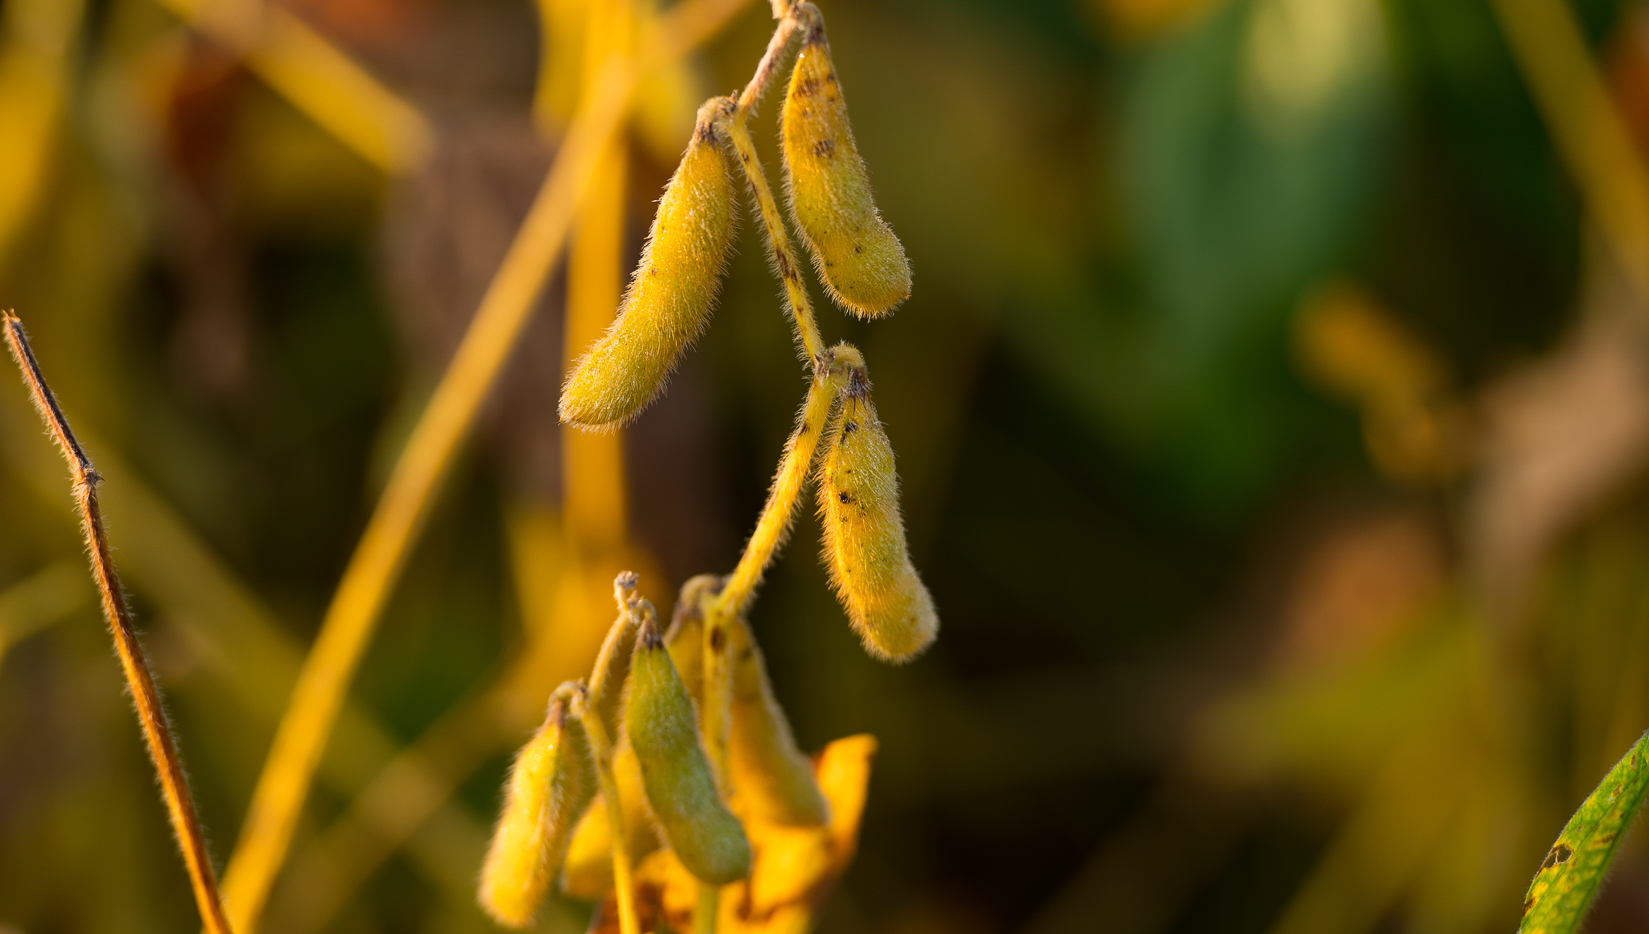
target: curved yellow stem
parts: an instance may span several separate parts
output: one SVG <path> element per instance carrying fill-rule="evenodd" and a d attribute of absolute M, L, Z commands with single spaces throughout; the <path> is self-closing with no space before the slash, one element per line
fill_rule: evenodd
<path fill-rule="evenodd" d="M 616 133 L 634 81 L 628 61 L 615 61 L 586 101 L 558 157 L 454 357 L 401 454 L 378 505 L 350 561 L 296 685 L 262 773 L 224 883 L 236 930 L 253 932 L 273 879 L 285 855 L 315 768 L 347 688 L 393 584 L 433 502 L 434 493 L 514 345 L 543 284 L 560 255 L 579 201 L 596 167 L 597 157 Z"/>

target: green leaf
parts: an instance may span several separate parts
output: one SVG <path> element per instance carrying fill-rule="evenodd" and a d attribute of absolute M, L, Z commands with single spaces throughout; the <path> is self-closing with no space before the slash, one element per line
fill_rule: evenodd
<path fill-rule="evenodd" d="M 1570 820 L 1543 861 L 1527 893 L 1519 934 L 1570 934 L 1578 930 L 1627 829 L 1649 789 L 1649 733 L 1645 734 L 1607 775 Z"/>

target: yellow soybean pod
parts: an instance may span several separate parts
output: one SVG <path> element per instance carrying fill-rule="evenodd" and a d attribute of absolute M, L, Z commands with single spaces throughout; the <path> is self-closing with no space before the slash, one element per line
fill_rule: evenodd
<path fill-rule="evenodd" d="M 705 606 L 720 590 L 723 580 L 719 575 L 701 574 L 689 579 L 681 588 L 669 628 L 664 637 L 665 645 L 680 678 L 696 705 L 702 703 L 703 689 L 703 625 Z"/>
<path fill-rule="evenodd" d="M 896 662 L 909 660 L 933 642 L 940 624 L 931 598 L 910 560 L 898 504 L 898 486 L 892 447 L 870 401 L 868 384 L 856 373 L 846 390 L 821 469 L 819 500 L 824 536 L 824 558 L 833 586 L 869 653 Z"/>
<path fill-rule="evenodd" d="M 752 850 L 742 827 L 723 801 L 700 740 L 693 704 L 674 667 L 657 626 L 650 623 L 642 628 L 631 670 L 631 686 L 625 710 L 626 731 L 639 763 L 645 795 L 664 837 L 684 867 L 701 880 L 720 886 L 747 877 L 751 868 Z"/>
<path fill-rule="evenodd" d="M 876 209 L 866 170 L 855 143 L 843 97 L 821 23 L 815 22 L 806 35 L 791 75 L 782 120 L 783 150 L 791 212 L 813 254 L 817 269 L 831 297 L 846 310 L 860 317 L 878 317 L 909 296 L 912 277 L 903 247 Z"/>
<path fill-rule="evenodd" d="M 733 620 L 728 626 L 733 684 L 729 754 L 729 774 L 742 812 L 768 822 L 796 826 L 824 826 L 829 822 L 830 808 L 816 781 L 811 761 L 799 750 L 785 714 L 775 698 L 761 653 L 743 620 Z"/>
<path fill-rule="evenodd" d="M 562 421 L 587 427 L 615 428 L 638 415 L 658 394 L 688 345 L 702 332 L 708 320 L 734 236 L 734 189 L 721 139 L 712 119 L 720 103 L 715 99 L 703 106 L 691 141 L 658 206 L 648 240 L 613 325 L 576 364 L 563 389 L 559 410 Z"/>
<path fill-rule="evenodd" d="M 568 716 L 563 693 L 559 690 L 551 703 L 546 721 L 519 753 L 510 771 L 504 806 L 483 865 L 479 890 L 479 905 L 501 925 L 516 929 L 529 925 L 551 883 L 558 874 L 576 823 L 595 795 L 596 783 L 587 742 L 576 720 Z"/>

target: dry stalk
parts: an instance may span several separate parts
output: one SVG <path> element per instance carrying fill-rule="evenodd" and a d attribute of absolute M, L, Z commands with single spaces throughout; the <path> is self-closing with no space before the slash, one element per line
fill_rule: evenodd
<path fill-rule="evenodd" d="M 156 683 L 136 632 L 112 559 L 96 492 L 101 477 L 75 437 L 68 422 L 46 382 L 19 319 L 9 312 L 0 313 L 7 345 L 20 369 L 36 406 L 70 467 L 73 488 L 103 609 L 151 757 L 157 771 L 168 816 L 189 874 L 198 908 L 207 930 L 213 934 L 230 934 L 208 850 L 188 784 L 187 776 Z"/>

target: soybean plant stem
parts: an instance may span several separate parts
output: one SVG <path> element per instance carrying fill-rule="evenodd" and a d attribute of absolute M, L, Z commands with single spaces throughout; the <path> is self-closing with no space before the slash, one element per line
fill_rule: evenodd
<path fill-rule="evenodd" d="M 586 694 L 575 699 L 574 711 L 586 733 L 596 770 L 598 785 L 608 816 L 611 833 L 615 894 L 621 934 L 639 934 L 640 930 L 635 903 L 633 877 L 627 845 L 623 811 L 613 765 L 613 747 L 600 714 L 588 700 Z"/>
<path fill-rule="evenodd" d="M 815 373 L 799 416 L 797 426 L 789 438 L 764 509 L 740 559 L 714 606 L 714 616 L 737 616 L 743 613 L 773 556 L 788 534 L 796 501 L 807 480 L 816 449 L 836 400 L 840 377 L 839 372 L 832 372 L 828 353 L 816 359 Z M 714 619 L 706 618 L 707 632 Z"/>
<path fill-rule="evenodd" d="M 719 911 L 719 888 L 711 883 L 700 881 L 692 921 L 692 934 L 715 934 Z"/>
<path fill-rule="evenodd" d="M 187 868 L 204 926 L 212 934 L 230 934 L 215 876 L 179 752 L 163 707 L 161 697 L 135 629 L 112 559 L 100 511 L 97 487 L 102 480 L 73 434 L 70 425 L 48 387 L 19 320 L 9 312 L 0 312 L 6 342 L 19 366 L 35 404 L 59 446 L 68 465 L 104 613 L 160 783 L 168 815 Z"/>
<path fill-rule="evenodd" d="M 772 81 L 779 62 L 799 29 L 811 15 L 812 6 L 797 4 L 781 16 L 767 48 L 753 76 L 721 121 L 750 184 L 778 274 L 784 285 L 798 339 L 806 360 L 816 361 L 824 347 L 801 275 L 801 267 L 748 129 L 747 122 L 761 96 Z"/>
<path fill-rule="evenodd" d="M 727 133 L 751 187 L 772 254 L 776 273 L 783 282 L 794 325 L 804 356 L 809 360 L 815 359 L 823 348 L 822 340 L 801 275 L 801 268 L 746 124 L 747 111 L 739 109 L 725 122 Z"/>

